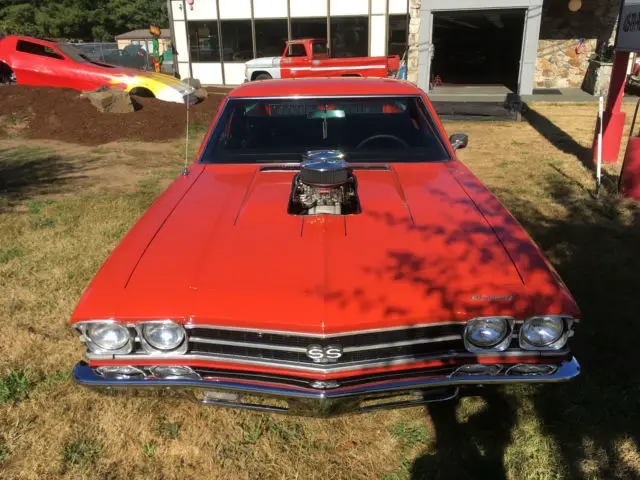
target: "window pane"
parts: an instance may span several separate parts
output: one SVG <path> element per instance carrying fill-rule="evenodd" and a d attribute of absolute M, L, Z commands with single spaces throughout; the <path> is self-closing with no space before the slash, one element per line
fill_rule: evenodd
<path fill-rule="evenodd" d="M 332 56 L 337 58 L 344 57 L 364 57 L 368 56 L 368 34 L 369 28 L 368 19 L 365 15 L 361 17 L 337 17 L 331 18 L 331 52 Z"/>
<path fill-rule="evenodd" d="M 188 28 L 192 62 L 219 62 L 220 60 L 217 25 L 217 21 L 199 22 L 188 22 Z"/>
<path fill-rule="evenodd" d="M 292 39 L 315 38 L 326 39 L 327 29 L 327 22 L 326 17 L 320 17 L 316 18 L 297 18 L 291 20 L 292 35 Z"/>
<path fill-rule="evenodd" d="M 306 55 L 306 49 L 304 45 L 305 44 L 294 43 L 296 44 L 290 44 L 288 49 L 287 52 L 287 57 L 305 57 Z"/>
<path fill-rule="evenodd" d="M 33 43 L 27 41 L 19 40 L 16 46 L 16 50 L 22 52 L 42 56 L 48 57 L 56 59 L 65 59 L 60 54 L 56 52 L 53 48 L 39 44 Z"/>
<path fill-rule="evenodd" d="M 388 40 L 387 55 L 397 55 L 402 56 L 407 48 L 407 43 L 408 33 L 407 29 L 408 15 L 389 15 L 389 27 Z"/>
<path fill-rule="evenodd" d="M 287 19 L 279 19 L 277 20 L 255 20 L 256 43 L 257 53 L 258 57 L 280 56 L 284 50 L 284 47 L 288 38 Z"/>
<path fill-rule="evenodd" d="M 244 62 L 253 58 L 252 33 L 250 20 L 221 20 L 221 31 L 223 47 L 223 58 L 225 62 Z"/>

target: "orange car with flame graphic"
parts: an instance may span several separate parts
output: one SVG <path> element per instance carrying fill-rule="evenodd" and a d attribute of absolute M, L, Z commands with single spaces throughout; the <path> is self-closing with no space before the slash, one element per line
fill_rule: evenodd
<path fill-rule="evenodd" d="M 70 88 L 78 90 L 93 90 L 103 86 L 119 87 L 132 94 L 153 97 L 165 101 L 181 103 L 196 103 L 197 99 L 194 88 L 167 74 L 158 73 L 116 66 L 91 60 L 71 45 L 27 37 L 10 36 L 0 39 L 0 84 L 16 83 L 25 85 Z"/>

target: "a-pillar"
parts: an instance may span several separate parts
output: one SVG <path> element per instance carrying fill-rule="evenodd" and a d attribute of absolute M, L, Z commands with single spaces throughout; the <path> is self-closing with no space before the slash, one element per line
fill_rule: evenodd
<path fill-rule="evenodd" d="M 618 52 L 615 55 L 608 95 L 607 96 L 607 103 L 603 118 L 602 159 L 604 163 L 616 163 L 619 154 L 623 133 L 625 118 L 625 114 L 621 110 L 622 102 L 626 80 L 629 57 L 629 52 Z M 597 121 L 593 145 L 593 153 L 594 165 L 597 160 L 599 124 Z"/>

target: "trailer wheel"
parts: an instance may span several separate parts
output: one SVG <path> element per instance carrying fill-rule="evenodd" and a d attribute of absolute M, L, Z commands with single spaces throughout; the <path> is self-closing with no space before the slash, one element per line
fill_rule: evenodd
<path fill-rule="evenodd" d="M 1 62 L 0 63 L 0 86 L 14 84 L 16 83 L 16 78 L 14 73 L 9 66 Z"/>
<path fill-rule="evenodd" d="M 267 80 L 272 79 L 272 77 L 269 73 L 263 72 L 261 72 L 254 77 L 254 80 Z"/>

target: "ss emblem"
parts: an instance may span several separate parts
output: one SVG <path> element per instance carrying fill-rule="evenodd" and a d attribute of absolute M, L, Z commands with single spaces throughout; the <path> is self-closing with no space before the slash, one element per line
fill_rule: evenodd
<path fill-rule="evenodd" d="M 329 345 L 324 347 L 320 345 L 308 345 L 306 352 L 307 356 L 311 359 L 316 363 L 332 363 L 337 361 L 343 354 L 342 345 Z"/>

